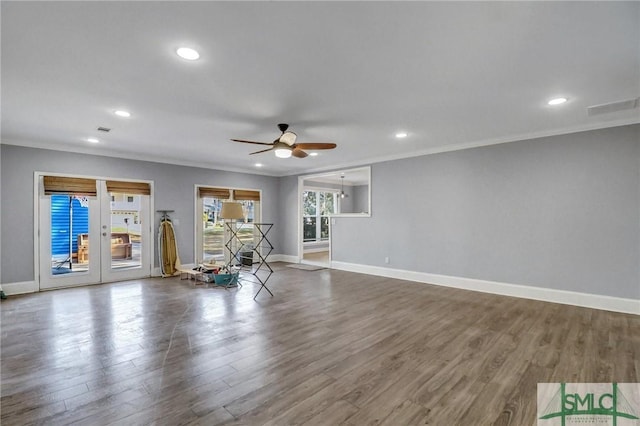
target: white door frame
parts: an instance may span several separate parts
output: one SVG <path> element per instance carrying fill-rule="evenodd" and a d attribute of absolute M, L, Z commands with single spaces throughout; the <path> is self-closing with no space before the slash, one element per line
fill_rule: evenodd
<path fill-rule="evenodd" d="M 153 235 L 154 216 L 152 213 L 154 210 L 154 182 L 150 180 L 119 178 L 100 176 L 84 175 L 69 173 L 63 173 L 34 171 L 33 202 L 34 210 L 33 221 L 34 231 L 33 235 L 34 261 L 34 279 L 39 290 L 45 290 L 54 287 L 49 287 L 41 288 L 42 281 L 40 265 L 41 258 L 40 247 L 40 205 L 41 181 L 43 176 L 55 176 L 77 178 L 85 178 L 105 181 L 107 180 L 146 183 L 150 185 L 148 224 L 144 228 L 149 233 L 148 252 L 149 253 L 147 263 L 142 265 L 143 270 L 149 272 L 144 276 L 150 276 L 153 269 L 153 254 L 155 250 Z M 68 286 L 80 286 L 90 284 L 87 282 L 82 282 L 75 284 L 71 284 Z M 129 279 L 125 276 L 120 277 L 115 277 L 114 280 L 123 279 Z M 106 282 L 102 276 L 102 272 L 100 272 L 101 278 L 99 282 Z M 101 219 L 98 222 L 99 225 Z"/>

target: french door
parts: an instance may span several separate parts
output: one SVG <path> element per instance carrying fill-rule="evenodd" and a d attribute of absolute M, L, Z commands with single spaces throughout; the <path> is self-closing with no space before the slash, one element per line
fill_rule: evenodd
<path fill-rule="evenodd" d="M 148 183 L 72 178 L 56 176 L 39 176 L 38 214 L 39 228 L 38 237 L 40 290 L 147 277 L 151 275 L 151 258 L 152 246 L 150 216 L 150 187 Z"/>

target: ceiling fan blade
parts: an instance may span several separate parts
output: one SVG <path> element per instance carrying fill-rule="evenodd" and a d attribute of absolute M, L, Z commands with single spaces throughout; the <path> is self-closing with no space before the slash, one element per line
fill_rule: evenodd
<path fill-rule="evenodd" d="M 262 153 L 267 152 L 272 150 L 274 148 L 270 148 L 268 149 L 267 149 L 255 152 L 250 153 L 250 155 Z"/>
<path fill-rule="evenodd" d="M 299 158 L 304 158 L 308 156 L 308 154 L 304 151 L 298 147 L 296 147 L 296 148 L 292 150 L 292 156 Z"/>
<path fill-rule="evenodd" d="M 245 143 L 263 145 L 273 145 L 273 143 L 260 142 L 245 140 L 235 139 L 231 139 L 231 141 Z"/>
<path fill-rule="evenodd" d="M 294 145 L 294 148 L 298 148 L 302 149 L 313 150 L 334 149 L 337 145 L 334 143 L 298 143 Z"/>

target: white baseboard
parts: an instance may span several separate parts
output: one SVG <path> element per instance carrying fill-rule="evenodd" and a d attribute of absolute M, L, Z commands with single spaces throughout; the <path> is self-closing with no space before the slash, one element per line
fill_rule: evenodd
<path fill-rule="evenodd" d="M 35 281 L 25 281 L 21 282 L 9 283 L 4 283 L 1 285 L 2 289 L 6 295 L 14 295 L 38 292 L 39 288 Z"/>
<path fill-rule="evenodd" d="M 332 261 L 330 266 L 334 269 L 424 283 L 455 288 L 529 299 L 625 313 L 640 315 L 640 300 L 623 298 L 530 286 L 442 275 L 357 264 L 336 261 Z"/>
<path fill-rule="evenodd" d="M 279 254 L 272 254 L 267 257 L 267 261 L 271 263 L 272 262 L 282 262 L 295 263 L 299 263 L 300 260 L 298 256 Z"/>
<path fill-rule="evenodd" d="M 448 287 L 550 302 L 632 314 L 640 315 L 640 300 L 615 297 L 514 284 L 434 274 L 412 271 L 334 261 L 331 261 L 331 268 L 341 270 L 385 277 L 418 282 Z M 1 286 L 6 295 L 15 295 L 36 292 L 40 291 L 35 280 L 11 283 L 3 283 Z M 275 254 L 268 257 L 268 262 L 281 262 L 299 263 L 299 257 L 289 255 Z M 155 277 L 161 276 L 160 268 L 154 268 L 151 275 Z"/>

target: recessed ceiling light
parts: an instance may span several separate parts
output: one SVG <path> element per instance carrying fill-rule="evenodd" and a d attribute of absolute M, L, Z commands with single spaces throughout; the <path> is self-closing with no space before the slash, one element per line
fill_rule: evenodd
<path fill-rule="evenodd" d="M 89 138 L 88 137 L 87 142 L 94 143 L 99 143 L 99 140 L 95 138 Z"/>
<path fill-rule="evenodd" d="M 181 57 L 184 59 L 193 61 L 199 59 L 200 55 L 197 51 L 191 48 L 186 47 L 182 47 L 178 49 L 177 49 L 176 53 Z"/>
<path fill-rule="evenodd" d="M 255 167 L 258 167 L 259 168 L 263 166 L 263 164 L 261 163 L 255 163 Z"/>
<path fill-rule="evenodd" d="M 404 132 L 400 132 L 396 133 L 395 137 L 398 138 L 406 138 L 408 135 L 408 133 Z"/>
<path fill-rule="evenodd" d="M 131 114 L 127 111 L 121 110 L 116 110 L 114 113 L 119 116 L 122 117 L 130 117 Z"/>
<path fill-rule="evenodd" d="M 313 152 L 308 155 L 312 156 L 318 156 L 318 153 L 317 152 Z"/>
<path fill-rule="evenodd" d="M 548 105 L 559 105 L 564 103 L 567 102 L 567 98 L 561 97 L 557 97 L 559 98 L 555 98 L 548 101 Z"/>

